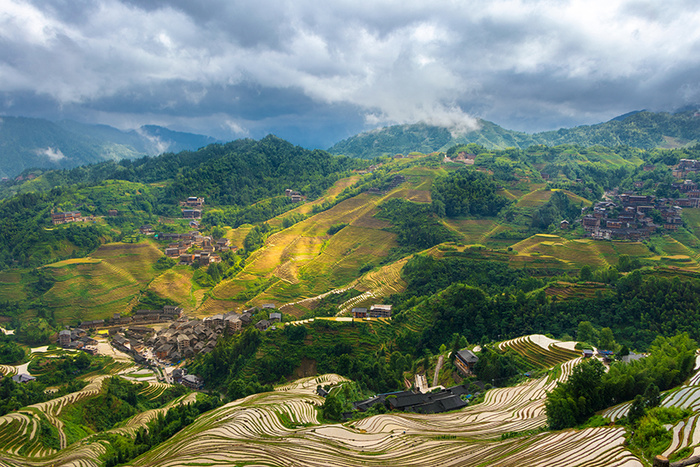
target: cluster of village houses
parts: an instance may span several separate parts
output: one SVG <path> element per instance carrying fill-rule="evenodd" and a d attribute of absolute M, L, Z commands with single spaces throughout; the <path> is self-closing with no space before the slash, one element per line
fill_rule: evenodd
<path fill-rule="evenodd" d="M 582 209 L 581 223 L 585 232 L 594 239 L 605 240 L 615 239 L 636 240 L 647 239 L 658 230 L 674 231 L 684 224 L 681 216 L 683 208 L 695 208 L 700 206 L 700 190 L 697 183 L 691 180 L 685 179 L 670 186 L 686 197 L 676 198 L 659 198 L 649 195 L 641 195 L 634 192 L 619 194 L 617 189 L 607 194 L 607 200 L 596 203 L 593 207 Z M 672 172 L 673 176 L 681 179 L 700 171 L 700 160 L 682 159 Z M 651 218 L 652 211 L 656 211 L 662 218 L 661 222 Z M 642 189 L 644 181 L 634 181 L 635 189 Z M 569 229 L 569 222 L 565 220 L 559 225 L 563 229 Z M 656 169 L 654 165 L 645 165 L 642 170 L 647 171 Z"/>
<path fill-rule="evenodd" d="M 581 220 L 583 228 L 593 239 L 620 239 L 635 240 L 646 239 L 660 228 L 669 231 L 677 230 L 683 223 L 681 216 L 683 207 L 698 207 L 698 199 L 689 198 L 671 199 L 662 198 L 658 199 L 649 195 L 622 194 L 614 196 L 615 201 L 604 201 L 596 203 L 593 207 L 592 211 L 585 214 Z M 664 220 L 661 225 L 655 223 L 650 214 L 656 210 Z M 568 222 L 562 221 L 562 228 L 568 228 Z"/>
<path fill-rule="evenodd" d="M 429 414 L 440 413 L 460 409 L 468 405 L 468 401 L 472 396 L 469 389 L 466 385 L 459 385 L 449 388 L 442 388 L 436 391 L 422 392 L 418 389 L 382 394 L 373 397 L 365 400 L 353 402 L 353 409 L 364 412 L 377 404 L 386 404 L 393 410 L 406 411 Z M 479 359 L 471 350 L 465 349 L 456 353 L 454 362 L 459 372 L 465 377 L 474 376 L 474 368 Z M 316 391 L 323 396 L 325 392 L 320 386 Z M 347 418 L 352 417 L 352 413 L 343 414 Z M 483 383 L 475 383 L 484 390 Z"/>
<path fill-rule="evenodd" d="M 209 236 L 203 236 L 198 230 L 183 234 L 173 233 L 162 233 L 159 238 L 172 241 L 165 250 L 165 255 L 170 258 L 179 259 L 179 264 L 188 265 L 198 261 L 200 265 L 206 265 L 221 262 L 221 257 L 217 253 L 232 250 L 236 251 L 237 247 L 231 247 L 229 240 L 225 238 L 214 240 Z"/>
<path fill-rule="evenodd" d="M 58 334 L 58 342 L 61 347 L 71 349 L 77 349 L 85 351 L 93 355 L 97 354 L 97 341 L 86 334 L 88 332 L 82 328 L 76 328 L 74 329 L 67 329 L 61 330 Z"/>

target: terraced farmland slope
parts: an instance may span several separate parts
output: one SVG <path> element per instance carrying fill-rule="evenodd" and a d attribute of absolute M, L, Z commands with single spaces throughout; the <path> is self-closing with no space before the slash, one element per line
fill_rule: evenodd
<path fill-rule="evenodd" d="M 54 285 L 43 297 L 45 305 L 53 309 L 57 322 L 69 322 L 110 317 L 114 313 L 121 313 L 129 310 L 144 284 L 150 282 L 157 273 L 152 266 L 163 253 L 149 241 L 133 244 L 116 243 L 103 245 L 91 257 L 54 263 L 44 268 L 56 281 Z"/>
<path fill-rule="evenodd" d="M 185 460 L 188 465 L 351 466 L 359 465 L 376 466 L 472 465 L 487 466 L 639 466 L 643 465 L 624 447 L 624 428 L 592 428 L 580 431 L 540 432 L 536 429 L 545 425 L 544 398 L 557 382 L 567 378 L 579 360 L 569 344 L 534 335 L 501 343 L 502 348 L 510 347 L 543 366 L 560 365 L 558 371 L 513 387 L 489 390 L 482 403 L 455 412 L 433 415 L 398 413 L 380 415 L 341 424 L 326 424 L 319 420 L 317 408 L 324 400 L 315 393 L 317 385 L 341 385 L 348 380 L 337 375 L 325 375 L 303 379 L 278 387 L 272 392 L 253 395 L 237 400 L 203 415 L 174 437 L 131 462 L 132 466 L 181 466 Z M 98 456 L 105 451 L 104 440 L 91 436 L 56 451 L 44 447 L 38 440 L 39 425 L 37 418 L 41 413 L 56 427 L 61 409 L 77 397 L 87 397 L 100 388 L 102 376 L 82 391 L 0 418 L 0 437 L 5 447 L 0 454 L 0 466 L 26 465 L 40 467 L 54 465 L 99 466 Z M 111 431 L 127 436 L 134 436 L 134 431 L 168 407 L 139 414 Z M 142 392 L 150 397 L 156 397 L 164 388 L 163 383 L 154 383 Z M 194 396 L 190 395 L 169 405 L 189 402 Z M 501 436 L 516 432 L 532 434 L 516 436 Z M 695 429 L 695 418 L 687 422 Z M 677 400 L 690 400 L 678 395 Z"/>
<path fill-rule="evenodd" d="M 700 415 L 700 356 L 697 356 L 695 368 L 696 373 L 682 386 L 662 394 L 661 407 L 678 407 L 684 409 L 689 409 L 694 412 L 691 416 L 669 427 L 673 435 L 672 441 L 662 455 L 669 457 L 687 448 L 690 452 L 682 456 L 682 458 L 700 455 L 700 425 L 699 421 Z M 602 412 L 603 416 L 612 420 L 616 420 L 627 415 L 631 405 L 630 401 L 610 408 Z"/>
<path fill-rule="evenodd" d="M 361 194 L 269 237 L 265 246 L 252 255 L 243 271 L 231 280 L 224 281 L 212 290 L 211 297 L 199 311 L 206 314 L 219 309 L 215 302 L 222 301 L 226 307 L 240 306 L 247 302 L 258 304 L 269 302 L 281 304 L 318 295 L 348 284 L 359 276 L 359 271 L 364 265 L 377 262 L 387 255 L 390 249 L 395 246 L 395 234 L 382 230 L 391 224 L 373 217 L 377 210 L 376 206 L 387 197 L 368 194 Z M 255 281 L 263 282 L 268 281 L 267 287 L 252 297 L 244 294 Z M 332 236 L 327 234 L 329 227 L 344 222 L 347 226 Z"/>
<path fill-rule="evenodd" d="M 378 415 L 358 421 L 341 424 L 321 424 L 313 407 L 322 403 L 322 399 L 314 393 L 316 385 L 342 380 L 331 374 L 278 388 L 275 392 L 250 396 L 227 405 L 201 417 L 191 426 L 162 445 L 134 461 L 135 466 L 180 466 L 184 457 L 193 465 L 348 466 L 364 465 L 371 466 L 477 465 L 502 466 L 642 466 L 640 462 L 624 448 L 624 428 L 601 428 L 553 433 L 545 433 L 501 439 L 503 434 L 534 429 L 545 424 L 543 402 L 544 394 L 556 384 L 545 377 L 512 388 L 496 389 L 488 392 L 484 402 L 457 412 L 435 415 L 401 414 Z M 570 360 L 563 365 L 559 379 L 567 377 L 576 360 Z"/>
<path fill-rule="evenodd" d="M 87 386 L 81 390 L 46 402 L 32 405 L 0 417 L 0 466 L 49 466 L 60 465 L 93 466 L 97 467 L 103 465 L 98 457 L 105 452 L 105 440 L 98 435 L 90 435 L 79 441 L 69 445 L 64 423 L 60 418 L 63 409 L 77 402 L 96 395 L 102 391 L 102 384 L 107 375 L 101 375 L 91 378 Z M 196 393 L 190 393 L 172 401 L 164 407 L 142 412 L 121 423 L 119 427 L 104 432 L 134 437 L 138 429 L 144 427 L 147 423 L 177 404 L 188 404 L 196 400 Z M 46 447 L 42 441 L 46 423 L 57 430 L 60 446 L 59 450 Z M 158 397 L 169 385 L 162 383 L 150 383 L 141 393 L 152 399 Z"/>

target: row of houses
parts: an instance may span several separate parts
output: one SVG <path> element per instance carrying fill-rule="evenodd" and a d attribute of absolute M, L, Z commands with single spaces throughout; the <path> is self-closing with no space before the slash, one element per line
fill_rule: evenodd
<path fill-rule="evenodd" d="M 377 304 L 370 306 L 370 309 L 360 307 L 352 309 L 353 318 L 359 319 L 372 318 L 390 318 L 392 314 L 392 305 Z"/>
<path fill-rule="evenodd" d="M 393 410 L 430 414 L 440 413 L 460 409 L 468 405 L 468 400 L 473 396 L 466 385 L 458 385 L 435 392 L 425 393 L 410 391 L 405 391 L 383 394 L 378 395 L 372 398 L 366 400 L 353 402 L 353 409 L 364 412 L 377 404 L 384 404 Z M 348 418 L 352 414 L 343 414 Z"/>
<path fill-rule="evenodd" d="M 443 162 L 445 163 L 452 162 L 457 163 L 461 163 L 467 165 L 474 165 L 476 157 L 476 155 L 471 153 L 467 153 L 463 151 L 456 155 L 451 158 L 446 155 L 445 154 Z"/>
<path fill-rule="evenodd" d="M 683 223 L 681 215 L 683 206 L 694 207 L 698 205 L 698 199 L 657 199 L 653 196 L 647 195 L 638 195 L 626 193 L 617 196 L 617 203 L 612 201 L 603 201 L 595 204 L 591 212 L 582 217 L 581 222 L 584 230 L 596 239 L 618 239 L 639 240 L 648 238 L 660 228 L 669 231 L 677 230 Z M 651 216 L 652 211 L 658 212 L 663 221 L 659 226 Z"/>
<path fill-rule="evenodd" d="M 204 197 L 200 197 L 192 196 L 193 197 L 189 197 L 185 200 L 179 202 L 180 206 L 197 207 L 202 207 L 205 203 Z"/>
<path fill-rule="evenodd" d="M 179 255 L 186 254 L 192 247 L 199 247 L 201 251 L 210 253 L 227 251 L 231 250 L 230 241 L 225 238 L 214 240 L 211 237 L 207 236 L 196 235 L 192 240 L 183 239 L 177 242 L 170 243 L 165 250 L 165 255 L 169 257 L 178 257 Z M 234 250 L 238 248 L 233 247 Z"/>
<path fill-rule="evenodd" d="M 285 189 L 285 196 L 287 196 L 293 202 L 300 202 L 304 200 L 304 198 L 301 194 L 300 192 L 290 189 Z"/>
<path fill-rule="evenodd" d="M 58 334 L 58 343 L 62 348 L 71 349 L 83 350 L 93 355 L 97 353 L 97 341 L 89 336 L 88 336 L 86 331 L 82 328 L 77 328 L 69 329 L 71 328 L 62 330 Z"/>
<path fill-rule="evenodd" d="M 51 213 L 51 221 L 53 225 L 57 225 L 74 222 L 81 222 L 85 220 L 82 216 L 80 211 L 67 211 L 65 212 Z"/>
<path fill-rule="evenodd" d="M 200 265 L 204 266 L 215 263 L 220 263 L 222 260 L 219 255 L 212 254 L 208 252 L 200 251 L 202 252 L 188 253 L 179 255 L 178 260 L 179 260 L 178 264 L 183 265 L 191 265 L 196 262 Z"/>
<path fill-rule="evenodd" d="M 132 322 L 156 322 L 173 321 L 182 317 L 183 308 L 175 306 L 167 305 L 159 310 L 148 310 L 142 309 L 135 312 L 132 317 Z"/>
<path fill-rule="evenodd" d="M 221 257 L 213 253 L 227 251 L 231 250 L 230 241 L 225 238 L 214 240 L 209 236 L 203 236 L 198 232 L 192 232 L 189 234 L 163 234 L 167 239 L 178 238 L 180 241 L 171 243 L 165 250 L 165 255 L 171 258 L 177 258 L 180 264 L 189 265 L 197 262 L 201 265 L 206 265 L 221 262 Z M 193 250 L 194 246 L 198 249 Z M 237 248 L 233 247 L 234 251 Z"/>
<path fill-rule="evenodd" d="M 672 175 L 677 178 L 684 178 L 690 174 L 700 171 L 700 161 L 696 160 L 688 159 L 681 159 L 679 163 L 676 167 L 672 169 Z"/>

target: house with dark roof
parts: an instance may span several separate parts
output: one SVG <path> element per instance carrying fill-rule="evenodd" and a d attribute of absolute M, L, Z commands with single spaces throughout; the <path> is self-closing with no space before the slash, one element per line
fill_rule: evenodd
<path fill-rule="evenodd" d="M 12 375 L 12 380 L 17 383 L 22 383 L 22 384 L 30 382 L 36 380 L 36 378 L 28 374 L 24 373 L 20 373 L 13 376 Z"/>
<path fill-rule="evenodd" d="M 367 308 L 359 307 L 357 308 L 352 308 L 352 312 L 353 318 L 358 319 L 363 319 L 367 317 Z"/>
<path fill-rule="evenodd" d="M 474 374 L 474 368 L 479 359 L 471 350 L 465 349 L 457 352 L 455 360 L 455 365 L 458 369 L 463 375 L 468 376 Z"/>
<path fill-rule="evenodd" d="M 281 322 L 282 316 L 282 314 L 278 312 L 271 312 L 269 315 L 269 320 L 272 322 Z"/>
<path fill-rule="evenodd" d="M 192 389 L 200 389 L 203 385 L 203 383 L 201 379 L 194 375 L 189 375 L 189 374 L 182 377 L 181 384 Z"/>
<path fill-rule="evenodd" d="M 371 306 L 368 313 L 370 317 L 375 318 L 390 318 L 392 313 L 392 305 L 376 304 Z"/>
<path fill-rule="evenodd" d="M 364 412 L 373 406 L 380 403 L 388 404 L 392 410 L 406 411 L 429 414 L 443 412 L 460 409 L 468 405 L 467 401 L 471 396 L 468 392 L 468 388 L 462 385 L 458 385 L 453 387 L 434 392 L 424 394 L 419 392 L 405 391 L 378 395 L 372 398 L 362 401 L 353 402 L 353 407 L 357 410 Z"/>

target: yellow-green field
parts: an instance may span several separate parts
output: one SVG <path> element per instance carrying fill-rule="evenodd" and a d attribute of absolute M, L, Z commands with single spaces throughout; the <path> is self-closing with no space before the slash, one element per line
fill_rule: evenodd
<path fill-rule="evenodd" d="M 198 295 L 193 283 L 192 278 L 194 270 L 190 267 L 184 266 L 177 266 L 167 270 L 153 280 L 149 286 L 149 290 L 164 298 L 170 299 L 178 303 L 187 311 L 192 311 L 200 305 L 203 293 Z"/>
<path fill-rule="evenodd" d="M 24 300 L 28 297 L 22 283 L 22 274 L 18 271 L 5 271 L 0 273 L 0 296 L 3 300 L 12 301 L 19 301 Z"/>
<path fill-rule="evenodd" d="M 221 309 L 223 305 L 217 305 L 216 301 L 223 301 L 226 308 L 248 304 L 259 304 L 271 302 L 280 304 L 317 295 L 347 284 L 359 277 L 361 268 L 368 264 L 374 264 L 396 246 L 394 233 L 383 230 L 391 225 L 387 222 L 374 217 L 377 211 L 376 206 L 404 188 L 400 187 L 386 195 L 361 194 L 313 216 L 269 237 L 263 247 L 252 254 L 244 270 L 233 278 L 223 282 L 213 289 L 201 312 Z M 327 233 L 329 227 L 341 223 L 348 225 L 332 236 Z"/>
<path fill-rule="evenodd" d="M 486 237 L 494 228 L 498 226 L 498 220 L 495 218 L 489 218 L 485 219 L 445 219 L 444 223 L 454 231 L 458 232 L 464 236 L 464 241 L 469 244 L 482 243 Z"/>
<path fill-rule="evenodd" d="M 43 297 L 44 304 L 53 309 L 56 320 L 61 323 L 110 317 L 113 313 L 129 311 L 134 304 L 140 290 L 154 278 L 156 273 L 152 266 L 162 254 L 150 241 L 133 244 L 108 244 L 101 247 L 87 260 L 74 261 L 68 260 L 53 264 L 51 268 L 46 269 L 57 282 Z"/>
<path fill-rule="evenodd" d="M 618 261 L 618 254 L 627 254 L 632 251 L 636 251 L 638 256 L 643 256 L 646 250 L 646 256 L 651 257 L 651 253 L 642 243 L 598 241 L 587 239 L 568 240 L 557 235 L 537 234 L 511 246 L 520 256 L 543 257 L 552 257 L 578 267 L 589 265 L 594 268 L 616 265 Z"/>

